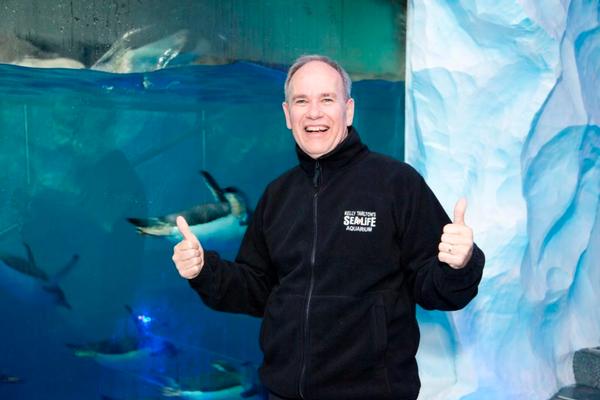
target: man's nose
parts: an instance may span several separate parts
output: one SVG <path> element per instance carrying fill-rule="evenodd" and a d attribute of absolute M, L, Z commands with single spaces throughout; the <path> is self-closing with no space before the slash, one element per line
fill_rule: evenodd
<path fill-rule="evenodd" d="M 318 102 L 311 102 L 309 106 L 308 113 L 308 117 L 311 118 L 318 118 L 321 116 L 322 112 L 320 106 Z"/>

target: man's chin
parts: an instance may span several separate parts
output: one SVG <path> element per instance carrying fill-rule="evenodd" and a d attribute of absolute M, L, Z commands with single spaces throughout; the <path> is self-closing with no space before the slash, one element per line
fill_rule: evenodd
<path fill-rule="evenodd" d="M 328 148 L 324 147 L 314 147 L 310 148 L 304 149 L 304 152 L 311 157 L 311 158 L 316 159 L 326 154 L 332 150 Z"/>

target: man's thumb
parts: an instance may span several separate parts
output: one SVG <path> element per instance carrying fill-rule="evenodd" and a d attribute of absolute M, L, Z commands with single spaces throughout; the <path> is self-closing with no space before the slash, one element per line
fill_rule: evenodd
<path fill-rule="evenodd" d="M 454 218 L 453 223 L 458 224 L 464 225 L 465 224 L 464 219 L 467 206 L 467 203 L 466 198 L 462 197 L 464 198 L 459 199 L 455 206 L 454 211 Z"/>
<path fill-rule="evenodd" d="M 176 220 L 177 226 L 181 234 L 183 235 L 184 239 L 194 242 L 199 242 L 197 238 L 192 232 L 187 222 L 184 217 L 180 216 L 177 216 Z"/>

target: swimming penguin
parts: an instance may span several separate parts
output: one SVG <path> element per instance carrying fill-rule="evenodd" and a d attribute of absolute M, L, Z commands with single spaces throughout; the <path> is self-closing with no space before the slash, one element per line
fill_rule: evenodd
<path fill-rule="evenodd" d="M 212 250 L 229 249 L 238 245 L 246 229 L 249 217 L 249 213 L 244 196 L 237 189 L 230 187 L 222 189 L 208 172 L 200 171 L 205 183 L 213 195 L 215 202 L 199 204 L 189 209 L 159 217 L 153 217 L 145 219 L 135 218 L 128 218 L 129 222 L 136 226 L 137 231 L 142 234 L 154 236 L 163 236 L 174 242 L 180 241 L 182 237 L 176 225 L 176 218 L 179 214 L 186 219 L 192 231 L 199 239 L 204 247 Z"/>
<path fill-rule="evenodd" d="M 78 255 L 73 255 L 71 259 L 59 272 L 52 276 L 48 276 L 44 271 L 38 268 L 31 249 L 27 243 L 23 243 L 27 253 L 27 259 L 10 255 L 0 254 L 0 291 L 10 293 L 14 296 L 26 302 L 37 304 L 50 304 L 60 306 L 71 309 L 71 305 L 69 304 L 63 291 L 59 286 L 59 282 L 70 272 L 79 259 Z"/>
<path fill-rule="evenodd" d="M 5 384 L 12 384 L 23 383 L 23 379 L 17 376 L 12 375 L 0 374 L 0 383 Z"/>
<path fill-rule="evenodd" d="M 125 33 L 122 37 L 115 41 L 106 53 L 91 66 L 91 69 L 96 70 L 114 73 L 130 73 L 149 72 L 166 68 L 177 57 L 188 41 L 189 32 L 185 30 L 178 31 L 170 35 L 155 41 L 148 41 L 152 34 L 147 28 L 135 28 Z"/>
<path fill-rule="evenodd" d="M 159 336 L 152 335 L 147 331 L 138 317 L 129 306 L 125 306 L 136 328 L 136 333 L 133 335 L 126 335 L 122 337 L 116 337 L 93 342 L 86 343 L 81 345 L 73 344 L 66 344 L 67 347 L 71 349 L 76 356 L 91 358 L 99 364 L 112 369 L 127 372 L 139 372 L 147 369 L 156 363 L 159 367 L 162 365 L 160 357 L 172 357 L 177 355 L 177 349 L 172 343 Z"/>
<path fill-rule="evenodd" d="M 259 382 L 255 367 L 248 363 L 244 363 L 240 369 L 224 361 L 215 361 L 210 364 L 213 369 L 209 374 L 201 374 L 190 379 L 177 381 L 167 378 L 166 383 L 162 391 L 162 395 L 166 397 L 176 397 L 184 399 L 197 400 L 206 399 L 231 399 L 250 398 L 259 399 L 266 398 L 266 390 Z"/>

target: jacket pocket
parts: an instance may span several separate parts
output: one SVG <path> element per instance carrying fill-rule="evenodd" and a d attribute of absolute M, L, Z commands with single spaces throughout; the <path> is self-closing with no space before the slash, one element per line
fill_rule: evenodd
<path fill-rule="evenodd" d="M 297 393 L 299 371 L 301 362 L 302 340 L 300 331 L 304 296 L 297 295 L 283 295 L 273 292 L 268 301 L 260 330 L 260 347 L 263 353 L 263 363 L 260 369 L 261 380 L 270 390 L 287 397 L 295 397 Z"/>
<path fill-rule="evenodd" d="M 374 330 L 373 334 L 374 336 L 375 350 L 377 354 L 384 354 L 386 350 L 388 344 L 387 323 L 386 314 L 386 310 L 381 297 L 378 297 L 376 302 L 373 306 L 371 310 L 371 314 L 373 318 L 372 326 Z"/>
<path fill-rule="evenodd" d="M 310 389 L 310 393 L 316 397 L 351 398 L 360 392 L 363 398 L 385 398 L 389 393 L 389 386 L 385 369 L 385 355 L 388 343 L 386 313 L 383 299 L 378 293 L 362 297 L 324 296 L 314 296 L 309 321 L 309 356 L 307 362 L 307 384 Z"/>

